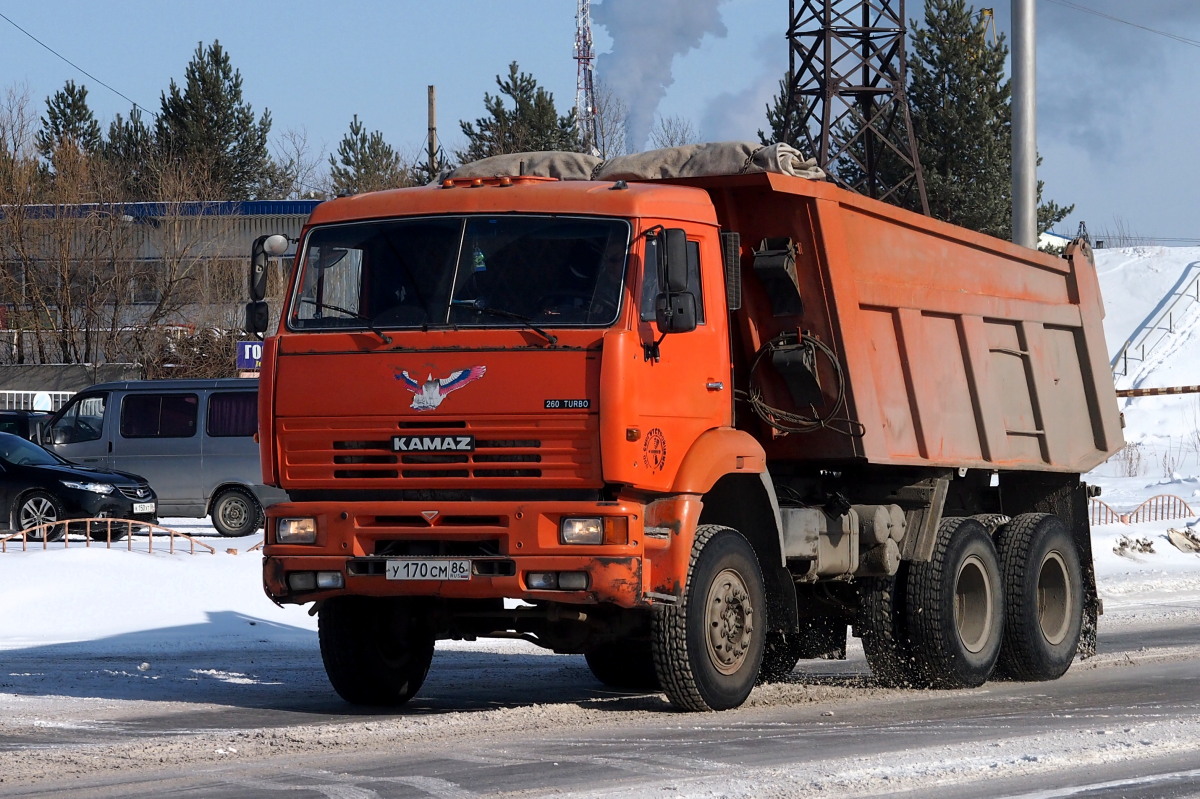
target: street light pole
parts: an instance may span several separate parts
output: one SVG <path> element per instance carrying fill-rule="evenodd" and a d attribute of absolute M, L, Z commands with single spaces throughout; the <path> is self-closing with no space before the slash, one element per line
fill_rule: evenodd
<path fill-rule="evenodd" d="M 1034 0 L 1011 0 L 1013 45 L 1012 60 L 1012 242 L 1031 248 L 1036 248 L 1038 235 L 1036 214 L 1037 192 L 1036 162 L 1037 158 L 1036 131 L 1036 24 Z"/>

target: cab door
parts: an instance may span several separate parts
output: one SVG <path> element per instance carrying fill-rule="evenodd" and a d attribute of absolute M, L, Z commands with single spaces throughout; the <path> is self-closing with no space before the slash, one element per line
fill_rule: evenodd
<path fill-rule="evenodd" d="M 108 392 L 82 393 L 74 397 L 50 422 L 42 437 L 41 445 L 63 457 L 80 464 L 100 468 L 112 468 L 112 428 L 115 424 Z"/>
<path fill-rule="evenodd" d="M 684 456 L 704 431 L 732 424 L 732 394 L 728 319 L 718 234 L 714 227 L 687 234 L 688 291 L 695 297 L 697 327 L 689 332 L 662 335 L 655 322 L 655 303 L 659 293 L 657 265 L 660 241 L 654 236 L 640 236 L 640 264 L 634 329 L 605 344 L 604 382 L 621 381 L 621 387 L 607 386 L 605 413 L 616 413 L 622 421 L 607 427 L 605 469 L 610 478 L 656 490 L 669 490 Z M 614 447 L 621 453 L 615 460 L 608 456 Z"/>

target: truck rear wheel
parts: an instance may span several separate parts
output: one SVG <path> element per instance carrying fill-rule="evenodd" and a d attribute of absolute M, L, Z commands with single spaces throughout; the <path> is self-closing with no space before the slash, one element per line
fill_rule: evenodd
<path fill-rule="evenodd" d="M 904 588 L 902 573 L 906 570 L 908 564 L 901 564 L 901 573 L 895 576 L 858 578 L 859 587 L 860 603 L 855 629 L 861 640 L 868 664 L 878 682 L 887 687 L 911 687 L 918 678 L 908 637 L 903 606 Z"/>
<path fill-rule="evenodd" d="M 1019 515 L 999 529 L 997 545 L 1005 588 L 1005 628 L 999 663 L 1001 673 L 1018 680 L 1037 681 L 1057 679 L 1068 669 L 1077 651 L 1082 627 L 1083 600 L 1082 575 L 1078 552 L 1063 522 L 1055 515 L 1037 513 Z"/>
<path fill-rule="evenodd" d="M 980 686 L 991 676 L 999 654 L 1002 639 L 1004 596 L 995 546 L 982 525 L 971 518 L 947 518 L 939 527 L 933 554 L 928 562 L 910 562 L 906 581 L 905 612 L 918 684 L 938 688 L 967 688 Z"/>
<path fill-rule="evenodd" d="M 696 531 L 684 595 L 677 605 L 656 605 L 653 621 L 652 647 L 657 671 L 663 690 L 672 703 L 684 710 L 724 710 L 742 705 L 755 684 L 762 659 L 766 630 L 764 581 L 754 550 L 743 536 L 730 528 L 707 524 Z"/>
<path fill-rule="evenodd" d="M 620 690 L 641 691 L 658 691 L 659 685 L 649 641 L 628 639 L 598 646 L 585 651 L 585 659 L 593 675 L 604 685 Z"/>
<path fill-rule="evenodd" d="M 830 614 L 800 619 L 797 630 L 787 632 L 773 631 L 767 637 L 758 681 L 762 683 L 779 682 L 791 675 L 800 659 L 817 659 L 840 660 L 846 658 L 847 634 L 847 623 L 841 618 Z"/>
<path fill-rule="evenodd" d="M 353 704 L 375 706 L 396 706 L 404 704 L 414 696 L 424 682 L 430 666 L 434 648 L 434 637 L 426 625 L 421 623 L 411 604 L 402 600 L 390 600 L 361 597 L 339 597 L 328 601 L 319 609 L 318 620 L 320 651 L 329 680 L 336 692 L 345 700 Z"/>
<path fill-rule="evenodd" d="M 805 643 L 801 640 L 799 631 L 776 631 L 768 634 L 758 678 L 758 683 L 769 683 L 782 681 L 791 674 L 804 653 Z"/>

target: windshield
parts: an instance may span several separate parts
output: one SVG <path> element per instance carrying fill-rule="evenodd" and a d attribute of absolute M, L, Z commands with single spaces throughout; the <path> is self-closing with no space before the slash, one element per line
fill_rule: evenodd
<path fill-rule="evenodd" d="M 494 215 L 380 220 L 315 228 L 306 239 L 299 281 L 287 323 L 292 330 L 452 327 L 520 327 L 524 323 L 547 327 L 608 326 L 614 322 L 619 309 L 630 227 L 624 220 L 520 215 Z"/>
<path fill-rule="evenodd" d="M 34 465 L 59 465 L 65 463 L 61 458 L 37 445 L 17 436 L 10 434 L 0 434 L 0 458 L 13 464 Z"/>

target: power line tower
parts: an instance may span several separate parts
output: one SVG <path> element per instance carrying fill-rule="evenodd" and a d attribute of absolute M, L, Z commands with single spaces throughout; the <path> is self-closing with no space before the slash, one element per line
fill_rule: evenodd
<path fill-rule="evenodd" d="M 599 111 L 596 106 L 593 76 L 593 64 L 595 57 L 590 22 L 590 0 L 577 0 L 576 31 L 574 50 L 577 63 L 577 88 L 575 102 L 576 125 L 586 152 L 599 152 Z"/>
<path fill-rule="evenodd" d="M 797 120 L 809 152 L 836 183 L 861 193 L 903 205 L 915 198 L 924 212 L 928 214 L 928 203 L 905 91 L 907 76 L 905 51 L 904 0 L 789 0 L 789 69 L 790 83 L 787 130 L 794 129 L 790 120 Z"/>

